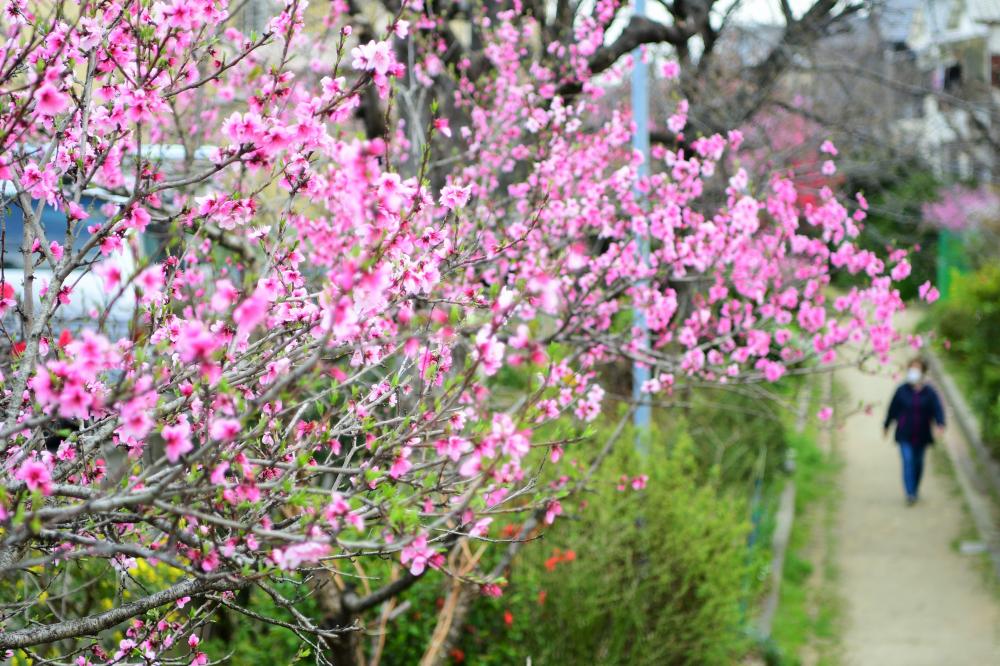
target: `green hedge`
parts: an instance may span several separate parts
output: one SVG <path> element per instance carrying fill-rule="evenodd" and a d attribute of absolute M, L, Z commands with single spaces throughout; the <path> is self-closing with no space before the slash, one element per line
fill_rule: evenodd
<path fill-rule="evenodd" d="M 770 505 L 770 482 L 784 456 L 788 438 L 782 418 L 755 395 L 716 390 L 695 392 L 679 402 L 686 407 L 659 411 L 649 458 L 640 461 L 632 450 L 632 434 L 626 432 L 585 493 L 564 504 L 565 515 L 522 550 L 501 598 L 476 597 L 449 662 L 487 666 L 523 663 L 529 657 L 538 666 L 589 663 L 643 665 L 732 665 L 756 648 L 746 632 L 769 559 L 766 525 L 757 536 L 759 546 L 748 549 L 750 501 L 756 479 L 763 477 L 765 504 Z M 452 582 L 439 572 L 432 572 L 398 599 L 398 611 L 386 628 L 381 664 L 417 664 L 424 651 Z M 265 653 L 277 663 L 291 663 L 302 648 L 293 634 L 234 615 L 231 625 L 214 631 L 213 654 L 233 653 L 233 664 Z M 369 633 L 361 641 L 369 657 L 378 642 L 379 609 L 363 618 Z M 384 562 L 365 561 L 365 576 L 387 578 L 394 557 Z M 264 595 L 255 594 L 250 607 L 281 616 Z M 595 427 L 595 441 L 602 442 L 614 427 L 611 418 Z M 590 443 L 566 454 L 586 461 L 595 449 Z M 318 612 L 313 598 L 302 598 L 298 610 L 313 616 Z M 641 473 L 649 476 L 645 489 L 634 490 L 629 482 Z M 494 546 L 481 568 L 488 571 L 503 549 Z M 495 524 L 489 535 L 503 539 L 503 526 Z M 623 473 L 627 476 L 626 490 L 619 490 Z"/>
<path fill-rule="evenodd" d="M 951 366 L 955 368 L 957 377 L 982 425 L 984 439 L 996 456 L 1000 457 L 1000 347 L 997 343 L 997 333 L 1000 329 L 1000 264 L 986 264 L 973 273 L 953 276 L 949 298 L 938 303 L 932 311 L 932 319 L 943 339 L 943 351 Z"/>
<path fill-rule="evenodd" d="M 749 565 L 746 548 L 748 529 L 745 503 L 726 494 L 715 483 L 700 481 L 691 439 L 682 431 L 668 449 L 662 443 L 642 466 L 650 476 L 645 490 L 618 490 L 619 478 L 610 470 L 637 469 L 630 452 L 619 453 L 607 465 L 583 504 L 547 532 L 543 542 L 525 548 L 504 598 L 481 601 L 478 614 L 460 647 L 470 664 L 523 663 L 529 656 L 534 664 L 551 666 L 587 663 L 644 665 L 683 664 L 733 664 L 748 650 L 742 609 Z"/>

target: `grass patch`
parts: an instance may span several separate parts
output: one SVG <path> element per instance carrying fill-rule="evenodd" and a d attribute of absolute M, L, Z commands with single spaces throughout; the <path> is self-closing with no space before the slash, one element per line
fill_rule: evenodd
<path fill-rule="evenodd" d="M 974 381 L 964 364 L 956 362 L 940 345 L 936 346 L 936 355 L 946 372 L 952 379 L 957 389 L 965 399 L 966 403 L 970 405 L 970 397 L 974 389 Z M 979 447 L 973 446 L 971 442 L 967 442 L 967 450 L 978 475 L 983 479 L 988 479 L 991 472 L 987 465 L 987 461 L 983 459 L 983 453 Z M 966 439 L 965 433 L 957 423 L 954 414 L 947 411 L 949 406 L 945 404 L 946 410 L 946 417 L 949 422 L 948 427 L 957 431 L 960 437 Z M 984 488 L 995 505 L 1000 506 L 1000 490 L 992 483 L 987 483 Z M 987 456 L 991 451 L 996 451 L 998 447 L 983 440 Z M 981 431 L 982 425 L 982 415 L 976 413 L 973 409 L 973 416 Z M 951 469 L 950 459 L 945 467 Z"/>
<path fill-rule="evenodd" d="M 961 509 L 962 517 L 958 534 L 952 541 L 950 545 L 955 552 L 960 552 L 962 542 L 979 542 L 983 540 L 983 536 L 979 533 L 963 494 L 957 476 L 957 472 L 943 446 L 937 445 L 932 448 L 932 454 L 934 462 L 934 471 L 939 472 L 944 479 L 945 485 L 950 495 L 958 500 Z M 988 551 L 975 555 L 962 555 L 974 561 L 975 567 L 981 578 L 983 583 L 999 601 L 1000 599 L 1000 581 Z M 995 501 L 995 495 L 990 492 L 990 497 Z"/>
<path fill-rule="evenodd" d="M 820 424 L 812 417 L 803 432 L 792 436 L 791 443 L 795 452 L 796 514 L 783 573 L 780 599 L 765 660 L 771 666 L 792 666 L 805 663 L 834 666 L 838 663 L 840 605 L 835 586 L 837 572 L 833 555 L 835 513 L 838 495 L 835 482 L 840 466 L 834 453 L 826 455 L 819 446 Z M 815 390 L 808 414 L 815 414 L 819 405 L 819 392 Z"/>

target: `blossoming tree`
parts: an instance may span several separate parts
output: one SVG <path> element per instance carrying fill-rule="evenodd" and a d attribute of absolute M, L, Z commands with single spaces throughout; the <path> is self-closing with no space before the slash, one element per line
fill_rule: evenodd
<path fill-rule="evenodd" d="M 0 274 L 4 353 L 0 408 L 0 649 L 34 652 L 76 663 L 208 662 L 199 647 L 199 630 L 221 607 L 245 613 L 237 593 L 253 586 L 295 619 L 276 621 L 310 645 L 321 664 L 345 654 L 359 615 L 412 585 L 462 540 L 490 538 L 490 522 L 498 513 L 536 512 L 541 522 L 556 520 L 566 487 L 538 487 L 539 468 L 559 462 L 602 411 L 601 368 L 622 361 L 648 364 L 653 377 L 642 389 L 651 396 L 687 382 L 775 381 L 787 374 L 856 360 L 855 353 L 883 357 L 894 339 L 891 317 L 902 306 L 892 284 L 908 272 L 902 252 L 885 260 L 856 247 L 865 200 L 851 211 L 829 191 L 804 206 L 788 173 L 753 184 L 737 164 L 740 133 L 689 138 L 691 151 L 658 151 L 653 175 L 638 182 L 625 110 L 601 115 L 603 82 L 587 68 L 616 5 L 604 0 L 575 24 L 572 39 L 542 43 L 534 20 L 510 11 L 478 19 L 489 67 L 457 62 L 453 115 L 430 118 L 418 132 L 395 119 L 395 101 L 435 84 L 429 68 L 446 45 L 428 37 L 444 18 L 419 1 L 402 4 L 367 41 L 353 36 L 343 2 L 310 9 L 303 0 L 287 0 L 261 34 L 242 34 L 229 24 L 227 1 L 30 3 L 13 0 L 6 5 L 0 54 L 0 177 L 6 184 L 2 255 L 18 258 L 19 270 Z M 397 557 L 408 573 L 363 595 L 328 583 L 349 559 Z M 326 599 L 327 618 L 307 617 L 274 583 L 292 576 Z M 370 93 L 383 100 L 389 130 L 381 137 L 358 139 L 355 115 Z M 868 286 L 831 297 L 825 288 L 835 269 L 869 276 Z M 85 304 L 86 322 L 68 321 L 86 280 L 98 280 L 103 298 Z M 111 607 L 94 607 L 87 590 L 101 583 L 113 591 Z M 465 581 L 494 594 L 492 572 L 465 572 Z M 651 333 L 647 346 L 632 326 L 632 310 L 643 314 Z M 538 435 L 555 422 L 568 425 L 559 438 Z M 686 122 L 683 105 L 669 121 L 680 131 Z M 723 162 L 736 174 L 724 182 L 715 173 Z M 164 242 L 151 250 L 145 242 L 157 228 Z M 638 251 L 638 235 L 652 242 L 648 258 Z M 614 78 L 627 66 L 627 58 L 602 76 Z M 543 65 L 539 53 L 555 54 L 558 66 Z M 432 190 L 430 171 L 445 174 Z"/>

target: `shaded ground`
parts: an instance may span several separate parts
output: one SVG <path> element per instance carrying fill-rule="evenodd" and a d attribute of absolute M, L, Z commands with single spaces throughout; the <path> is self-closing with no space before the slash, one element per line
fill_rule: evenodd
<path fill-rule="evenodd" d="M 846 666 L 974 666 L 1000 664 L 1000 602 L 975 558 L 960 554 L 955 547 L 966 522 L 960 496 L 950 491 L 951 480 L 939 466 L 942 458 L 929 454 L 921 489 L 921 502 L 912 508 L 905 507 L 898 450 L 894 444 L 882 439 L 881 421 L 895 383 L 887 369 L 875 376 L 852 370 L 837 375 L 849 393 L 848 407 L 860 402 L 876 405 L 870 416 L 859 411 L 848 417 L 836 436 L 843 465 L 839 518 L 835 530 L 841 596 L 844 601 L 843 655 Z"/>

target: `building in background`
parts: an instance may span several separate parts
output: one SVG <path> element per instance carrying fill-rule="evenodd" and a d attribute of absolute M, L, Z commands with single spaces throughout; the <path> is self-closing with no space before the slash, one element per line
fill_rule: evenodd
<path fill-rule="evenodd" d="M 901 117 L 895 129 L 900 140 L 915 140 L 921 156 L 942 180 L 992 182 L 997 169 L 1000 138 L 997 128 L 1000 109 L 1000 0 L 920 0 L 913 9 L 905 29 L 905 47 L 915 56 L 916 65 L 922 76 L 921 86 L 922 108 L 918 117 Z"/>

